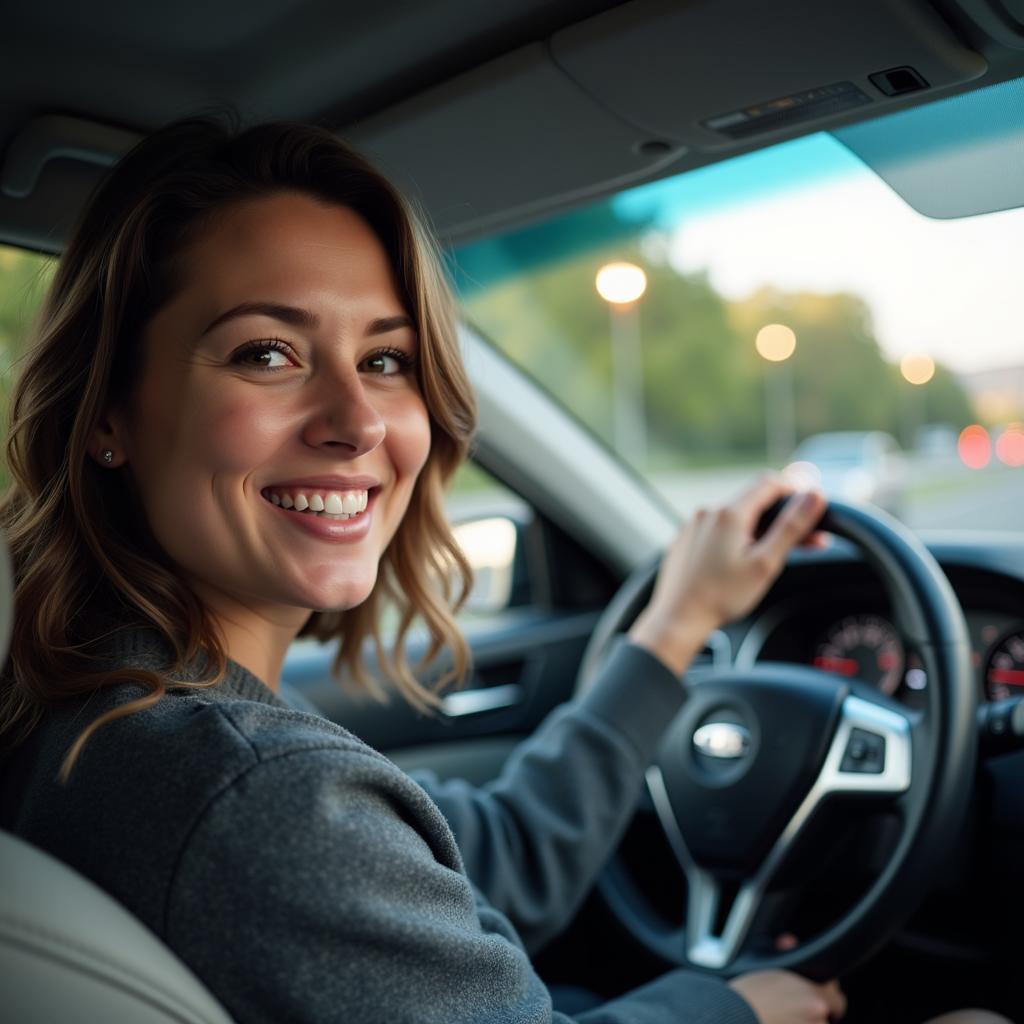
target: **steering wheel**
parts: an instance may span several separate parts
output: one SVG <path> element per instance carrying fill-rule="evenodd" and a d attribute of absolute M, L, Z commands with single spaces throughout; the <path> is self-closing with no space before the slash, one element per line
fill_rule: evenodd
<path fill-rule="evenodd" d="M 951 586 L 932 555 L 907 528 L 880 510 L 831 501 L 818 528 L 852 541 L 879 576 L 891 600 L 896 627 L 921 658 L 927 680 L 923 710 L 908 709 L 871 686 L 798 664 L 774 663 L 684 679 L 689 696 L 668 730 L 646 778 L 648 795 L 689 887 L 684 925 L 672 924 L 643 892 L 618 853 L 602 873 L 598 886 L 619 921 L 642 945 L 669 963 L 730 977 L 753 970 L 787 968 L 819 981 L 838 976 L 868 956 L 911 915 L 963 823 L 973 786 L 977 739 L 975 721 L 977 702 L 965 619 Z M 759 951 L 751 941 L 752 927 L 788 858 L 821 808 L 840 799 L 889 805 L 900 824 L 891 855 L 861 898 L 826 929 L 792 950 Z M 660 561 L 629 576 L 599 620 L 581 664 L 577 691 L 588 687 L 609 650 L 649 600 Z"/>

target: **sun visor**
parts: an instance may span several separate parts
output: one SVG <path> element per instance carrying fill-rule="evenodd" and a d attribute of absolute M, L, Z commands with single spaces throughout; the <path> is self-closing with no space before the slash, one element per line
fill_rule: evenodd
<path fill-rule="evenodd" d="M 557 67 L 544 44 L 531 44 L 448 81 L 378 115 L 349 126 L 345 134 L 428 212 L 434 226 L 447 242 L 475 235 L 511 220 L 521 220 L 658 175 L 686 153 L 686 147 L 649 135 L 606 110 Z"/>
<path fill-rule="evenodd" d="M 936 220 L 962 218 L 1024 206 L 1024 79 L 1016 79 L 835 131 L 832 135 L 850 149 L 915 210 Z"/>

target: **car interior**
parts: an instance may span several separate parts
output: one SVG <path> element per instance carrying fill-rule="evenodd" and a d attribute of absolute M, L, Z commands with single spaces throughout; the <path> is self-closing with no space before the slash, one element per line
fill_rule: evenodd
<path fill-rule="evenodd" d="M 473 652 L 472 676 L 432 713 L 351 693 L 331 675 L 335 649 L 300 639 L 287 659 L 284 684 L 403 767 L 485 784 L 552 709 L 581 692 L 649 597 L 661 554 L 692 507 L 718 501 L 750 476 L 748 459 L 706 470 L 697 455 L 661 487 L 647 470 L 673 444 L 653 436 L 643 459 L 602 420 L 611 399 L 586 397 L 583 365 L 515 334 L 537 326 L 510 298 L 523 274 L 543 274 L 575 261 L 590 274 L 617 251 L 654 254 L 652 213 L 639 227 L 621 212 L 653 197 L 711 194 L 711 174 L 747 166 L 729 196 L 742 220 L 748 195 L 770 196 L 770 154 L 788 154 L 782 177 L 811 185 L 823 139 L 922 220 L 950 227 L 1011 217 L 1023 207 L 1024 2 L 1020 0 L 523 0 L 336 3 L 302 0 L 156 6 L 47 0 L 0 10 L 0 289 L 16 258 L 53 262 L 103 173 L 148 132 L 182 115 L 229 110 L 245 124 L 284 118 L 327 124 L 372 159 L 423 211 L 447 255 L 465 312 L 459 335 L 479 404 L 480 432 L 449 509 L 479 581 L 460 620 Z M 912 1021 L 968 1004 L 1024 1019 L 1018 964 L 1024 886 L 1024 529 L 1020 520 L 1024 433 L 1011 423 L 978 462 L 967 418 L 939 430 L 926 410 L 906 427 L 920 447 L 891 461 L 912 484 L 886 479 L 885 492 L 845 468 L 824 526 L 835 535 L 827 549 L 799 549 L 757 609 L 713 634 L 683 680 L 693 693 L 667 737 L 629 830 L 576 919 L 535 961 L 546 983 L 585 987 L 609 999 L 678 965 L 726 976 L 775 965 L 842 979 L 852 1022 Z M 228 1021 L 194 974 L 123 908 L 65 866 L 0 829 L 0 1017 L 12 1021 Z M 751 740 L 766 770 L 733 785 L 726 763 L 694 746 L 726 691 L 761 724 Z M 988 423 L 1024 418 L 1024 379 L 1019 344 L 1009 334 L 992 340 L 994 375 L 1013 400 Z M 864 246 L 908 296 L 922 278 L 937 302 L 949 287 L 907 258 L 884 260 L 896 237 L 883 226 Z M 971 239 L 953 244 L 990 279 L 1013 269 L 1020 248 Z M 563 317 L 582 333 L 608 331 L 608 309 L 579 309 L 566 301 Z M 768 424 L 766 466 L 806 459 Z M 6 645 L 13 613 L 9 566 L 3 556 L 0 631 Z M 902 421 L 854 426 L 893 447 Z M 17 347 L 0 320 L 4 375 L 14 373 Z M 966 270 L 962 297 L 947 297 L 982 322 Z M 780 931 L 799 937 L 793 951 L 772 946 Z M 792 441 L 851 426 L 825 422 Z M 1013 317 L 1014 294 L 996 293 Z M 907 398 L 898 415 L 918 416 Z"/>

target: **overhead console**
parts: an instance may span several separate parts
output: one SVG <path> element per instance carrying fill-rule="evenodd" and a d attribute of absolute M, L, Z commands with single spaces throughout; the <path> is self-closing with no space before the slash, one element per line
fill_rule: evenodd
<path fill-rule="evenodd" d="M 642 131 L 691 147 L 713 151 L 737 147 L 737 143 L 825 125 L 841 115 L 883 105 L 896 97 L 929 94 L 976 79 L 986 71 L 987 60 L 963 45 L 929 5 L 889 0 L 831 0 L 811 5 L 804 0 L 709 0 L 682 4 L 668 0 L 638 0 L 555 34 L 551 42 L 552 55 L 560 67 L 603 106 Z"/>

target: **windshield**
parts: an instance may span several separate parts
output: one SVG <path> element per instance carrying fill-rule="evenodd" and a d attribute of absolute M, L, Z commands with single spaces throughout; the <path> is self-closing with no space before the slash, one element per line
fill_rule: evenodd
<path fill-rule="evenodd" d="M 467 245 L 452 253 L 456 276 L 467 319 L 569 409 L 682 511 L 730 496 L 758 467 L 794 468 L 842 498 L 873 501 L 916 527 L 1017 529 L 1024 483 L 1024 369 L 1016 301 L 1024 209 L 940 221 L 917 212 L 837 137 L 820 133 L 633 189 L 537 225 Z M 918 166 L 930 156 L 948 177 L 956 136 L 936 147 L 933 104 L 927 150 L 917 154 Z M 908 129 L 901 123 L 897 137 L 905 150 Z M 1006 104 L 1008 121 L 1020 104 Z"/>

